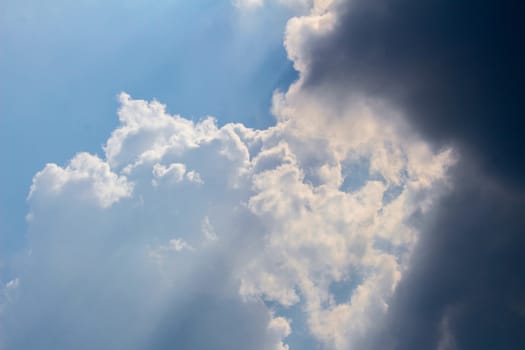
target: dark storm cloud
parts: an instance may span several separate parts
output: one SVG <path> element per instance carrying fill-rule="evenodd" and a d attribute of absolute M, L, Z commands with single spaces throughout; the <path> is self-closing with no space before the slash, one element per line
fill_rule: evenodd
<path fill-rule="evenodd" d="M 357 93 L 382 98 L 401 110 L 415 130 L 437 147 L 452 145 L 460 152 L 460 162 L 452 171 L 453 190 L 441 200 L 430 223 L 425 223 L 421 239 L 415 251 L 410 268 L 399 285 L 384 327 L 364 348 L 409 350 L 430 349 L 525 349 L 525 229 L 525 139 L 524 135 L 525 99 L 525 15 L 523 3 L 508 1 L 472 1 L 402 0 L 380 1 L 355 0 L 341 4 L 338 23 L 334 31 L 311 42 L 309 50 L 311 64 L 305 74 L 306 89 L 315 89 L 339 98 Z"/>
<path fill-rule="evenodd" d="M 398 288 L 387 319 L 378 341 L 369 349 L 444 349 L 525 349 L 525 265 L 523 261 L 525 214 L 525 197 L 510 192 L 500 185 L 479 177 L 477 169 L 460 164 L 455 175 L 455 190 L 444 198 L 437 208 L 436 215 L 427 226 L 412 259 L 410 268 Z M 448 338 L 450 342 L 449 347 L 443 344 Z"/>
<path fill-rule="evenodd" d="M 404 111 L 415 127 L 436 144 L 453 143 L 469 156 L 478 158 L 483 170 L 523 188 L 522 180 L 525 174 L 525 162 L 521 161 L 525 140 L 522 134 L 524 126 L 525 74 L 524 15 L 525 4 L 509 1 L 383 0 L 385 1 L 355 0 L 344 3 L 339 10 L 341 14 L 336 31 L 312 43 L 311 67 L 306 76 L 307 86 L 322 86 L 336 82 L 339 88 L 346 92 L 353 90 L 385 98 Z"/>

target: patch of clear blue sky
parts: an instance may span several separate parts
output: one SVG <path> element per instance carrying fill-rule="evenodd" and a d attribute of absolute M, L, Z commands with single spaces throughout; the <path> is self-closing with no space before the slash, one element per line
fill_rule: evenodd
<path fill-rule="evenodd" d="M 302 350 L 318 350 L 322 349 L 321 344 L 310 334 L 306 317 L 305 305 L 301 302 L 288 307 L 284 307 L 275 302 L 266 302 L 266 305 L 278 315 L 286 318 L 286 319 L 291 320 L 292 333 L 285 339 L 285 343 L 289 345 L 290 349 L 295 350 L 295 349 Z"/>
<path fill-rule="evenodd" d="M 26 198 L 33 175 L 48 162 L 63 164 L 77 152 L 84 151 L 100 154 L 102 145 L 117 124 L 117 95 L 121 90 L 130 93 L 134 98 L 157 99 L 168 106 L 169 112 L 196 119 L 209 115 L 215 115 L 221 123 L 238 120 L 249 126 L 263 129 L 274 122 L 269 112 L 272 91 L 277 88 L 284 89 L 297 77 L 282 45 L 283 33 L 290 10 L 270 4 L 256 11 L 240 12 L 227 0 L 162 0 L 158 1 L 136 0 L 5 0 L 0 3 L 0 254 L 4 261 L 24 245 Z"/>

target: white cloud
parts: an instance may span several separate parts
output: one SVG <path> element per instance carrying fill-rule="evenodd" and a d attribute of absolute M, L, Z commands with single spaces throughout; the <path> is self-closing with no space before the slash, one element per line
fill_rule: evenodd
<path fill-rule="evenodd" d="M 273 335 L 278 339 L 282 339 L 286 337 L 291 334 L 291 328 L 290 324 L 288 320 L 282 317 L 276 317 L 271 319 L 269 323 L 268 328 Z M 283 343 L 284 342 L 279 342 L 274 350 L 289 350 L 289 346 Z"/>
<path fill-rule="evenodd" d="M 51 163 L 35 176 L 29 198 L 32 219 L 29 224 L 29 244 L 33 254 L 25 257 L 18 270 L 22 296 L 17 303 L 6 305 L 2 316 L 5 321 L 7 348 L 27 349 L 39 346 L 57 348 L 166 348 L 158 341 L 178 341 L 170 338 L 180 323 L 202 320 L 190 326 L 208 334 L 208 347 L 226 337 L 225 349 L 237 344 L 244 348 L 265 349 L 282 348 L 284 333 L 271 325 L 271 311 L 258 301 L 242 302 L 233 274 L 256 249 L 252 245 L 258 237 L 256 220 L 241 203 L 249 194 L 250 161 L 248 152 L 249 142 L 256 143 L 261 133 L 233 124 L 218 128 L 212 118 L 195 123 L 180 117 L 167 115 L 161 103 L 136 100 L 121 94 L 120 124 L 105 145 L 105 160 L 82 152 L 63 167 Z M 183 349 L 204 340 L 197 337 L 180 341 Z M 178 311 L 189 299 L 197 306 L 186 313 Z M 214 315 L 217 323 L 209 323 L 203 315 Z M 210 305 L 211 310 L 203 309 L 199 304 Z M 167 333 L 157 334 L 157 329 L 165 329 Z M 241 326 L 246 335 L 236 332 Z M 68 333 L 59 333 L 66 326 Z M 226 334 L 217 333 L 222 328 Z"/>
<path fill-rule="evenodd" d="M 406 256 L 397 255 L 389 247 L 404 247 L 408 252 L 415 241 L 416 232 L 405 221 L 420 208 L 421 197 L 431 201 L 433 184 L 442 178 L 449 159 L 448 153 L 434 155 L 423 145 L 400 137 L 377 116 L 373 105 L 348 110 L 342 121 L 353 118 L 348 134 L 357 136 L 345 138 L 329 126 L 311 125 L 335 118 L 319 99 L 303 96 L 295 85 L 274 107 L 280 122 L 265 130 L 252 130 L 240 124 L 227 124 L 219 128 L 211 117 L 197 123 L 167 114 L 162 104 L 133 99 L 125 94 L 121 94 L 120 123 L 105 145 L 105 160 L 82 152 L 63 167 L 51 163 L 35 176 L 29 198 L 31 217 L 29 239 L 32 252 L 20 269 L 21 299 L 6 308 L 5 317 L 10 318 L 8 343 L 23 349 L 32 346 L 26 336 L 30 326 L 51 316 L 50 331 L 34 335 L 31 341 L 50 342 L 58 336 L 61 342 L 52 344 L 54 348 L 69 347 L 76 338 L 85 340 L 96 331 L 100 348 L 110 343 L 136 349 L 140 343 L 158 347 L 159 338 L 177 342 L 168 329 L 189 320 L 187 313 L 203 313 L 202 309 L 175 311 L 188 303 L 227 303 L 236 315 L 219 306 L 214 307 L 218 321 L 228 325 L 239 321 L 256 334 L 259 349 L 287 349 L 285 338 L 293 331 L 289 322 L 264 306 L 260 300 L 276 301 L 285 307 L 302 302 L 311 333 L 328 347 L 341 348 L 351 346 L 353 337 L 361 337 L 380 318 L 400 277 Z M 344 182 L 353 179 L 346 166 L 364 159 L 369 160 L 369 177 L 356 190 L 346 191 Z M 344 302 L 336 302 L 330 285 L 347 280 L 358 281 Z M 221 335 L 253 349 L 251 339 L 235 332 Z M 138 318 L 148 327 L 131 326 L 122 320 Z M 383 198 L 395 186 L 400 192 L 389 202 Z M 53 333 L 67 324 L 71 332 L 64 336 Z M 168 333 L 156 334 L 156 324 Z M 104 320 L 104 330 L 98 329 L 98 320 Z M 191 327 L 216 327 L 209 323 Z M 201 331 L 216 334 L 210 328 Z"/>
<path fill-rule="evenodd" d="M 40 199 L 32 197 L 39 195 L 42 196 L 56 196 L 65 191 L 71 191 L 71 195 L 79 197 L 91 197 L 102 207 L 108 207 L 123 198 L 131 196 L 133 186 L 124 176 L 120 176 L 113 172 L 108 164 L 96 156 L 85 153 L 79 153 L 73 158 L 65 168 L 60 167 L 55 164 L 47 164 L 45 168 L 35 175 L 28 199 L 36 200 Z"/>

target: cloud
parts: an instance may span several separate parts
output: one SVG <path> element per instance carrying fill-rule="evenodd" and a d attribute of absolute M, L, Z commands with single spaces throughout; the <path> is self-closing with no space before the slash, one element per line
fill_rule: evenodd
<path fill-rule="evenodd" d="M 51 196 L 66 191 L 71 191 L 73 196 L 84 197 L 90 197 L 102 207 L 108 207 L 117 202 L 122 198 L 130 196 L 133 187 L 124 176 L 119 176 L 111 171 L 110 166 L 96 156 L 85 153 L 78 153 L 70 162 L 66 168 L 62 168 L 54 164 L 49 164 L 40 172 L 36 174 L 28 198 L 37 201 L 40 199 L 35 196 Z"/>
<path fill-rule="evenodd" d="M 525 339 L 520 331 L 524 323 L 525 315 L 523 311 L 525 284 L 522 278 L 524 272 L 520 248 L 524 243 L 522 235 L 524 200 L 479 179 L 476 168 L 467 169 L 463 167 L 455 170 L 454 191 L 443 199 L 435 208 L 435 216 L 427 225 L 425 232 L 414 253 L 410 268 L 399 287 L 391 305 L 390 313 L 376 344 L 369 347 L 373 349 L 442 348 L 449 348 L 468 349 L 499 348 L 520 349 L 525 343 Z"/>
<path fill-rule="evenodd" d="M 379 107 L 365 100 L 358 108 L 345 111 L 354 128 L 355 140 L 331 133 L 338 128 L 335 124 L 323 128 L 303 122 L 304 112 L 313 120 L 334 112 L 315 96 L 303 96 L 296 85 L 287 93 L 275 95 L 276 126 L 260 131 L 230 123 L 219 127 L 212 117 L 195 122 L 176 115 L 168 115 L 163 104 L 132 99 L 128 94 L 120 94 L 119 124 L 105 144 L 103 158 L 81 152 L 64 166 L 49 164 L 34 177 L 30 195 L 28 252 L 17 263 L 17 298 L 5 300 L 1 316 L 5 349 L 30 349 L 36 346 L 58 349 L 93 348 L 165 349 L 168 345 L 182 349 L 213 348 L 287 349 L 286 339 L 293 331 L 293 322 L 276 313 L 270 303 L 286 306 L 302 304 L 310 333 L 327 347 L 344 348 L 361 337 L 384 315 L 417 237 L 417 227 L 410 221 L 437 197 L 439 188 L 446 183 L 445 170 L 453 160 L 449 150 L 435 155 L 425 143 L 401 137 L 394 125 L 384 125 Z M 350 190 L 345 184 L 353 181 L 352 167 L 363 166 L 368 175 Z M 342 300 L 331 291 L 334 284 L 353 280 Z"/>

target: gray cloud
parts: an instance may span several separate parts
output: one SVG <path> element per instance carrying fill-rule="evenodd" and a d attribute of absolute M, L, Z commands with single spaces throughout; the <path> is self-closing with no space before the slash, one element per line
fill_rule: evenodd
<path fill-rule="evenodd" d="M 523 4 L 512 1 L 411 1 L 407 0 L 363 1 L 337 1 L 329 11 L 337 16 L 332 29 L 310 35 L 296 55 L 306 64 L 301 68 L 305 90 L 321 94 L 335 106 L 354 96 L 366 96 L 380 99 L 400 112 L 413 129 L 437 148 L 450 145 L 459 151 L 460 163 L 451 171 L 452 191 L 443 197 L 431 220 L 418 221 L 423 233 L 413 255 L 407 272 L 398 286 L 384 325 L 363 343 L 363 349 L 520 349 L 525 348 L 525 338 L 522 331 L 525 327 L 525 271 L 521 252 L 524 246 L 525 184 L 524 142 L 525 92 Z"/>
<path fill-rule="evenodd" d="M 525 337 L 522 331 L 525 324 L 525 271 L 522 252 L 525 242 L 523 234 L 525 199 L 496 184 L 479 178 L 478 169 L 460 165 L 455 171 L 455 190 L 442 199 L 432 220 L 425 223 L 426 228 L 412 258 L 409 271 L 405 275 L 396 292 L 386 321 L 379 333 L 378 341 L 367 345 L 372 349 L 521 349 L 525 346 Z M 448 341 L 456 347 L 448 347 L 442 344 Z"/>
<path fill-rule="evenodd" d="M 399 0 L 367 1 L 343 1 L 335 6 L 338 20 L 334 30 L 325 35 L 310 38 L 308 45 L 309 68 L 305 73 L 306 86 L 312 88 L 323 87 L 335 100 L 348 92 L 361 93 L 383 98 L 402 110 L 411 122 L 427 139 L 440 145 L 452 143 L 471 158 L 476 158 L 482 170 L 522 188 L 525 171 L 525 162 L 518 161 L 525 146 L 521 133 L 524 129 L 525 72 L 522 67 L 525 56 L 522 40 L 525 30 L 522 18 L 524 5 L 515 1 L 452 1 L 430 0 L 425 1 Z"/>

